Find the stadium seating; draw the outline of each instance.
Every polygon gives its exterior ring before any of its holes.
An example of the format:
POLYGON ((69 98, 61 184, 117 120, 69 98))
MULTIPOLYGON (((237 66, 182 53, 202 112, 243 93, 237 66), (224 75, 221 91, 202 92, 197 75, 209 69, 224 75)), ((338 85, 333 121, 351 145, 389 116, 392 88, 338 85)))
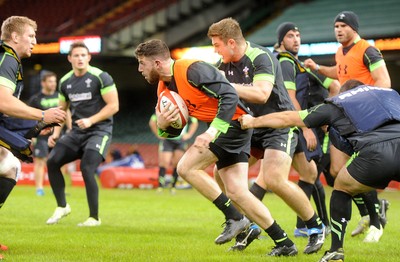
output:
POLYGON ((387 36, 398 37, 399 30, 398 30, 400 6, 397 0, 386 0, 376 1, 372 0, 360 1, 336 0, 337 1, 325 0, 319 0, 317 1, 305 1, 297 3, 288 8, 284 9, 282 13, 273 20, 268 20, 264 26, 258 28, 247 36, 248 40, 261 45, 268 46, 272 46, 276 41, 276 29, 280 23, 290 21, 295 23, 300 27, 302 38, 302 43, 306 43, 330 41, 336 41, 333 30, 333 21, 336 15, 341 11, 347 10, 357 12, 360 21, 360 35, 365 38, 377 38, 387 36))
MULTIPOLYGON (((13 0, 4 0, 0 2, 1 13, 0 18, 3 20, 11 15, 15 15, 15 11, 18 10, 18 15, 22 15, 27 16, 35 20, 38 24, 39 29, 37 33, 37 37, 40 42, 46 42, 57 41, 59 37, 63 36, 89 34, 88 33, 105 35, 111 31, 120 29, 125 23, 111 23, 120 19, 124 20, 131 13, 138 14, 146 10, 143 14, 147 14, 165 6, 165 3, 171 4, 176 1, 167 1, 119 0, 102 0, 104 1, 88 0, 83 1, 75 0, 60 0, 56 1, 50 0, 43 0, 39 1, 31 0, 17 1, 13 0), (111 24, 115 27, 107 26, 111 24)), ((135 20, 130 19, 126 21, 131 23, 135 20)))

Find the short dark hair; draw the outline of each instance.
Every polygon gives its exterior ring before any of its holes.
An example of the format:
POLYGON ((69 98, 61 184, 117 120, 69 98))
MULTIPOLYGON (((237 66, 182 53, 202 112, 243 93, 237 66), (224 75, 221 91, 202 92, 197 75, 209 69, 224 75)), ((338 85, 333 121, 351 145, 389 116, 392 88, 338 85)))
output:
POLYGON ((41 72, 41 81, 45 81, 48 79, 46 78, 53 77, 57 77, 55 73, 51 71, 46 71, 48 70, 41 72))
POLYGON ((342 85, 340 89, 340 93, 350 90, 362 85, 366 85, 364 83, 358 80, 354 79, 350 79, 348 80, 342 85))
POLYGON ((135 50, 135 57, 137 58, 141 56, 148 57, 155 57, 165 59, 169 59, 170 57, 170 51, 167 45, 164 41, 157 39, 153 39, 140 44, 139 44, 135 50))
POLYGON ((75 41, 77 42, 73 42, 70 46, 70 48, 68 54, 69 55, 71 55, 73 49, 81 47, 87 49, 88 53, 90 53, 89 49, 83 41, 75 41))

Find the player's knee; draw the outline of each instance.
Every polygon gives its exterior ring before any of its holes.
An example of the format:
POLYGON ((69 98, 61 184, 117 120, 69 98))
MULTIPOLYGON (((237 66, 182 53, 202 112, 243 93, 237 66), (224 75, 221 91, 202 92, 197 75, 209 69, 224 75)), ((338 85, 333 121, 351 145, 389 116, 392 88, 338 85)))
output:
POLYGON ((2 152, 3 156, 1 160, 0 161, 0 176, 11 179, 18 180, 18 176, 20 172, 21 168, 21 164, 19 160, 12 153, 7 150, 5 151, 7 152, 2 152))
POLYGON ((243 200, 247 200, 249 199, 247 193, 249 193, 249 191, 244 188, 227 188, 225 193, 230 200, 231 198, 231 200, 239 205, 241 205, 243 201, 243 200))
POLYGON ((332 177, 335 178, 336 178, 339 172, 341 167, 333 165, 331 165, 329 171, 332 177))
POLYGON ((316 173, 311 172, 309 173, 299 173, 299 176, 300 180, 301 180, 310 184, 314 184, 317 179, 317 177, 318 177, 316 173))
POLYGON ((47 163, 47 168, 50 170, 56 169, 59 166, 55 160, 55 158, 50 155, 48 159, 47 160, 46 165, 47 163))
POLYGON ((275 191, 280 189, 280 185, 285 185, 286 181, 285 179, 282 179, 278 176, 273 176, 269 175, 265 176, 265 174, 263 177, 264 179, 263 183, 264 181, 265 188, 267 187, 272 190, 275 191))
POLYGON ((186 166, 184 162, 180 161, 179 161, 176 168, 178 175, 182 177, 182 178, 186 180, 186 179, 188 175, 188 168, 184 167, 186 166))
POLYGON ((267 190, 267 185, 264 178, 262 170, 260 168, 260 171, 255 181, 256 184, 260 187, 266 190, 267 190))
POLYGON ((46 163, 48 170, 49 173, 57 172, 56 171, 61 169, 61 167, 65 164, 62 162, 66 162, 64 160, 65 156, 66 158, 65 154, 61 153, 60 150, 54 149, 53 149, 51 153, 49 155, 47 159, 46 163))

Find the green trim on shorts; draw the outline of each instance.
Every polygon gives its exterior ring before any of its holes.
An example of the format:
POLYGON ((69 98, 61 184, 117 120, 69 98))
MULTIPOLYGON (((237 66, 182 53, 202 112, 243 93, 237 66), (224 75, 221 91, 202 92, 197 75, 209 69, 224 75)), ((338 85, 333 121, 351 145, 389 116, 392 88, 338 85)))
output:
POLYGON ((105 147, 106 146, 108 141, 110 137, 107 135, 103 137, 103 138, 99 152, 99 153, 103 155, 105 147))
POLYGON ((287 144, 286 152, 290 157, 291 153, 291 143, 294 136, 294 130, 295 130, 299 129, 296 127, 292 127, 288 133, 288 137, 287 144))
POLYGON ((322 150, 324 154, 327 154, 329 149, 329 144, 330 140, 329 137, 329 133, 325 133, 324 140, 323 138, 322 150))
POLYGON ((352 162, 359 154, 359 152, 355 152, 346 163, 346 167, 348 167, 352 162))

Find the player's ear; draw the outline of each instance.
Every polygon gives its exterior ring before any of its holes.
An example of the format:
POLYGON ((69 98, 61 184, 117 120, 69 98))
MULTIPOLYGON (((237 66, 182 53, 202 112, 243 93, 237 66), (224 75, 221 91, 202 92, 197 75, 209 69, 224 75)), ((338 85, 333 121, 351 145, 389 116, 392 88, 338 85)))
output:
POLYGON ((159 60, 155 60, 154 62, 156 66, 157 70, 158 69, 161 67, 162 62, 159 60))
POLYGON ((232 39, 228 39, 227 44, 229 46, 232 48, 236 45, 236 41, 235 40, 231 38, 232 39))
POLYGON ((18 43, 19 38, 19 34, 16 32, 12 32, 11 35, 11 40, 16 43, 18 43))

